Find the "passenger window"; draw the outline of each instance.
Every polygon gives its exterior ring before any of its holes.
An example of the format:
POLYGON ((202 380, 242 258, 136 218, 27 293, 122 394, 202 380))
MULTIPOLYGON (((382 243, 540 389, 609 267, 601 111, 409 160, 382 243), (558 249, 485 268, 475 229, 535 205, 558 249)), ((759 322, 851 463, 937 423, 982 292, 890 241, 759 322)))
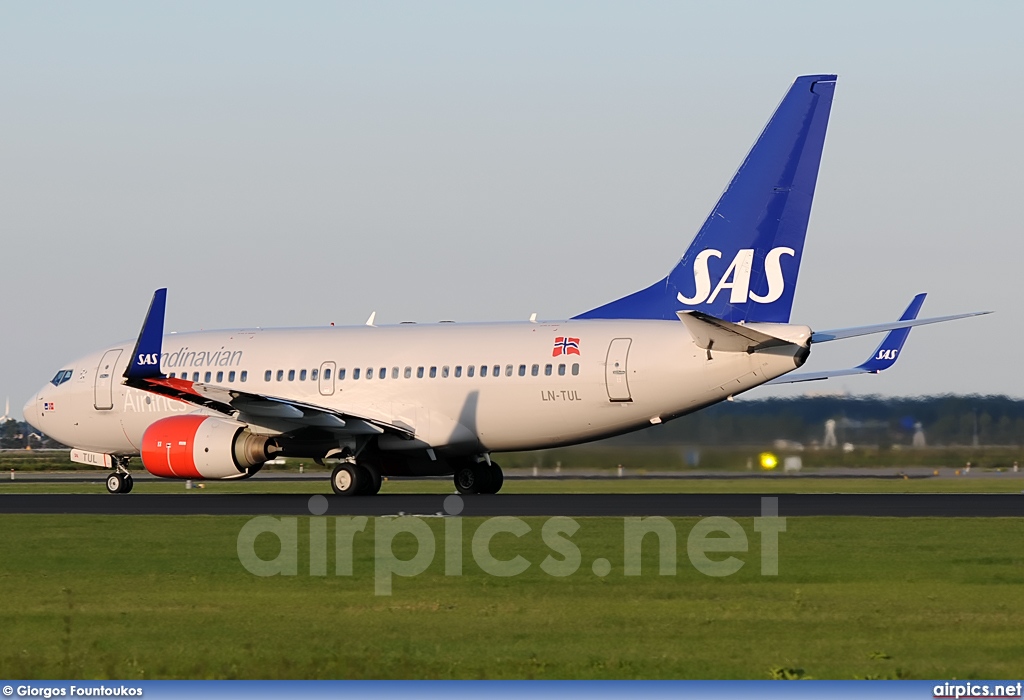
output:
POLYGON ((198 382, 199 380, 199 372, 194 372, 192 376, 192 381, 194 382, 198 382))
POLYGON ((366 378, 371 380, 374 376, 374 371, 372 367, 371 368, 367 368, 366 374, 366 378))
POLYGON ((235 371, 230 371, 228 377, 228 379, 229 383, 234 382, 236 374, 235 371))
POLYGON ((449 375, 449 366, 443 366, 442 368, 442 372, 441 374, 442 378, 447 378, 449 375))
POLYGON ((539 374, 539 365, 535 364, 531 366, 531 376, 538 376, 539 374))
POLYGON ((205 383, 209 383, 211 381, 212 373, 208 371, 204 373, 204 381, 205 383))
POLYGON ((290 382, 295 380, 296 370, 292 369, 288 371, 288 381, 291 381, 290 382))
POLYGON ((313 369, 310 374, 311 381, 318 381, 319 369, 313 369))
POLYGON ((240 381, 244 383, 245 382, 247 381, 247 371, 243 370, 240 375, 240 381))
POLYGON ((219 383, 223 382, 223 379, 224 375, 223 371, 218 371, 216 377, 216 381, 219 383))
MULTIPOLYGON (((324 380, 330 380, 332 372, 330 368, 326 368, 323 373, 324 380)), ((340 369, 338 375, 338 380, 344 380, 345 376, 345 369, 340 369)))
POLYGON ((526 365, 521 365, 519 366, 518 375, 522 377, 526 375, 526 365))
POLYGON ((433 365, 430 369, 429 374, 430 378, 436 378, 437 374, 437 367, 433 365))
POLYGON ((510 364, 506 366, 505 372, 505 376, 511 377, 513 375, 513 371, 514 371, 513 365, 510 364))
POLYGON ((474 376, 475 366, 468 366, 467 371, 467 375, 468 377, 472 377, 474 376))
POLYGON ((392 379, 398 379, 399 377, 399 368, 397 367, 393 367, 392 370, 392 379))
POLYGON ((500 374, 500 365, 494 365, 492 369, 492 376, 497 378, 500 374))
POLYGON ((307 370, 304 369, 300 371, 299 378, 300 381, 305 381, 307 377, 307 370))
POLYGON ((572 365, 571 371, 573 376, 577 376, 579 374, 580 366, 577 362, 572 365))
POLYGON ((480 376, 482 377, 486 377, 488 373, 488 366, 484 365, 481 365, 480 370, 480 376))
POLYGON ((462 376, 462 366, 456 366, 454 371, 454 375, 457 379, 458 378, 462 376))
POLYGON ((421 366, 417 368, 417 378, 423 378, 424 374, 424 367, 421 366))
MULTIPOLYGON (((171 379, 175 378, 175 373, 173 372, 168 375, 171 379)), ((51 380, 51 384, 52 382, 54 380, 51 380)))
POLYGON ((566 365, 561 363, 558 367, 558 375, 560 376, 564 376, 566 372, 566 365))
POLYGON ((407 378, 411 378, 412 374, 412 370, 411 366, 407 366, 404 370, 404 378, 409 379, 407 378))
POLYGON ((360 371, 362 371, 358 368, 354 368, 352 376, 353 380, 358 380, 360 377, 360 371))
POLYGON ((283 370, 278 369, 276 375, 276 379, 278 382, 283 381, 284 377, 284 370, 283 370))
POLYGON ((266 370, 265 375, 265 382, 270 382, 272 379, 272 371, 270 370, 266 370))
MULTIPOLYGON (((346 368, 340 368, 337 373, 337 380, 341 381, 345 380, 346 376, 346 368)), ((332 372, 330 368, 326 368, 323 373, 323 379, 327 381, 331 380, 331 374, 332 372)))
POLYGON ((387 374, 387 369, 384 367, 380 367, 378 373, 378 378, 381 379, 385 379, 387 374))

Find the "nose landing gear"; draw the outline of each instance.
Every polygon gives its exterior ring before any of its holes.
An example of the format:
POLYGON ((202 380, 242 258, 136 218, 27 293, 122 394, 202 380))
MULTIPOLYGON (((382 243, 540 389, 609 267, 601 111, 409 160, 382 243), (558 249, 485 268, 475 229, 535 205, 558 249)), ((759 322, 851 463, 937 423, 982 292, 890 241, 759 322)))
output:
POLYGON ((109 493, 130 493, 133 487, 133 479, 127 468, 131 458, 121 457, 115 457, 115 471, 106 478, 106 487, 109 493))

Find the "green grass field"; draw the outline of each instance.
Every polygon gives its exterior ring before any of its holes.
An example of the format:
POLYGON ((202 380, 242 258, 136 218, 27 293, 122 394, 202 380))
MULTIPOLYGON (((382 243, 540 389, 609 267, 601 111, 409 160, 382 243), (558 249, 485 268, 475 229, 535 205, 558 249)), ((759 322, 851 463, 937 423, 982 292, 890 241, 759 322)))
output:
MULTIPOLYGON (((423 575, 395 579, 392 596, 374 595, 373 522, 356 540, 353 576, 335 576, 333 524, 329 531, 326 576, 309 576, 309 518, 298 518, 298 576, 255 577, 237 559, 237 536, 247 518, 2 515, 0 555, 0 676, 15 678, 759 678, 787 675, 820 678, 995 678, 1019 676, 1024 649, 1024 607, 1019 603, 1024 577, 1024 522, 1015 519, 791 518, 780 536, 779 576, 760 576, 759 539, 751 519, 738 520, 749 539, 749 552, 736 554, 745 564, 735 575, 713 579, 697 571, 687 560, 687 537, 696 519, 674 519, 679 557, 676 576, 657 575, 658 555, 653 540, 645 544, 642 576, 623 575, 623 520, 614 518, 582 519, 573 538, 583 561, 577 573, 558 579, 539 569, 546 555, 559 558, 540 536, 543 519, 527 519, 533 530, 520 538, 498 534, 490 548, 498 559, 523 555, 532 564, 524 574, 503 579, 484 573, 471 556, 470 541, 482 520, 463 521, 463 576, 444 576, 444 528, 451 520, 424 519, 436 535, 437 555, 423 575), (596 557, 609 560, 612 573, 599 578, 590 567, 596 557)), ((393 549, 404 560, 413 556, 414 539, 399 534, 393 549)), ((256 547, 266 559, 277 553, 273 537, 261 535, 256 547)))

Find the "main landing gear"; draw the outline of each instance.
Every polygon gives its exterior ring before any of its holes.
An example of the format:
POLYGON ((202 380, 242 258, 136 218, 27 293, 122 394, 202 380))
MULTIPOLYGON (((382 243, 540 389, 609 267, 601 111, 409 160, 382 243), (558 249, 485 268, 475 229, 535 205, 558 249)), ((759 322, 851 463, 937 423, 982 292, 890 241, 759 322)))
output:
POLYGON ((454 473, 454 481, 456 489, 463 494, 495 494, 500 490, 503 484, 503 473, 500 467, 494 462, 487 463, 481 462, 462 466, 454 473))
POLYGON ((126 468, 129 462, 129 458, 115 457, 115 471, 108 476, 106 480, 106 487, 109 493, 129 493, 133 487, 133 478, 126 468))
POLYGON ((381 487, 382 479, 380 472, 372 466, 353 462, 343 462, 334 468, 331 479, 331 484, 335 493, 340 496, 373 495, 378 493, 381 487))

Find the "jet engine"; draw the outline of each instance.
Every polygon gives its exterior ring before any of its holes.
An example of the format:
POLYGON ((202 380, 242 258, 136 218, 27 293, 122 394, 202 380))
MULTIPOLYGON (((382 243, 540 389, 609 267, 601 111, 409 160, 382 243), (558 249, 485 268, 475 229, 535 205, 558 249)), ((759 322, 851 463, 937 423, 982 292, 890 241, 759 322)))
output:
POLYGON ((199 415, 182 415, 162 419, 149 426, 143 435, 141 453, 143 465, 153 475, 168 478, 223 479, 242 478, 255 474, 279 448, 271 437, 252 434, 245 424, 229 419, 199 415))

